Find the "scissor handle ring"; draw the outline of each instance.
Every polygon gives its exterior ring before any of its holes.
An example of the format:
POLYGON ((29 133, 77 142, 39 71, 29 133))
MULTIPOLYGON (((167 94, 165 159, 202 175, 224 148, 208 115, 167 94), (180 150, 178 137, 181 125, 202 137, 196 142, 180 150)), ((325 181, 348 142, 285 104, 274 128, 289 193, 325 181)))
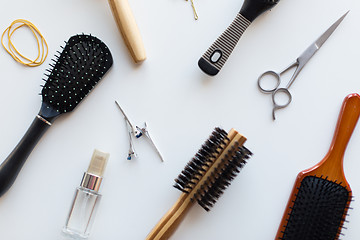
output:
POLYGON ((257 80, 258 87, 261 92, 268 93, 275 92, 279 86, 281 81, 280 78, 280 74, 276 72, 272 71, 266 71, 258 77, 258 82, 257 80), (266 89, 261 86, 261 82, 264 78, 265 75, 272 76, 276 81, 276 86, 270 89, 266 89))
POLYGON ((292 96, 290 92, 289 92, 287 88, 279 88, 274 91, 273 90, 272 96, 272 100, 274 105, 274 109, 279 109, 284 108, 290 104, 292 100, 292 96), (288 101, 284 104, 280 104, 276 102, 276 97, 275 99, 277 93, 284 93, 287 97, 288 101))

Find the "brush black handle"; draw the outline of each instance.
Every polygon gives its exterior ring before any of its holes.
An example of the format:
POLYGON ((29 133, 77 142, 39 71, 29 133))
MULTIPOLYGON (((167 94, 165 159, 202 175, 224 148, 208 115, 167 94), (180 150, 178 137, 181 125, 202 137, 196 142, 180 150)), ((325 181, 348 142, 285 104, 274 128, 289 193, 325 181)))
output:
POLYGON ((26 160, 42 136, 45 132, 51 125, 43 119, 36 117, 27 131, 21 140, 10 154, 4 161, 0 166, 0 197, 11 187, 20 171, 26 160))
POLYGON ((222 34, 210 47, 203 55, 198 61, 198 65, 202 71, 211 76, 216 75, 221 69, 229 57, 244 32, 251 23, 250 21, 246 19, 243 15, 239 13, 236 17, 231 24, 222 34))
POLYGON ((240 11, 232 23, 214 43, 210 47, 198 61, 198 66, 207 74, 213 76, 217 74, 221 69, 227 60, 240 39, 242 35, 247 28, 259 15, 275 6, 280 0, 245 0, 243 5, 240 11))

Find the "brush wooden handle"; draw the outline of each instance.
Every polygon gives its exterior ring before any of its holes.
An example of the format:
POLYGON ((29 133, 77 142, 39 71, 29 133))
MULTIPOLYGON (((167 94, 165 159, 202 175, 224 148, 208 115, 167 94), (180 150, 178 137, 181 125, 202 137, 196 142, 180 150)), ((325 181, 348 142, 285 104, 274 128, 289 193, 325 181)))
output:
POLYGON ((131 54, 135 62, 138 63, 144 61, 146 58, 146 54, 142 39, 137 25, 129 4, 127 0, 109 0, 109 4, 118 27, 131 54))
POLYGON ((26 160, 42 136, 45 132, 50 126, 50 125, 36 117, 27 131, 21 140, 15 148, 0 166, 0 197, 11 187, 20 171, 26 160))
POLYGON ((191 207, 193 205, 194 205, 189 196, 189 194, 185 193, 184 192, 173 206, 162 218, 152 230, 148 235, 145 240, 165 240, 170 238, 170 237, 175 231, 180 224, 182 220, 191 207))
POLYGON ((310 173, 313 175, 317 175, 322 176, 325 172, 329 179, 337 180, 343 183, 348 186, 343 169, 343 157, 348 143, 359 118, 360 114, 360 96, 357 94, 350 94, 344 99, 339 115, 333 138, 333 139, 328 152, 321 162, 312 168, 303 172, 303 175, 310 173))
POLYGON ((344 100, 341 110, 339 114, 338 120, 336 128, 329 152, 333 155, 337 156, 339 159, 343 157, 348 143, 353 132, 355 128, 360 115, 360 96, 357 94, 349 94, 344 100))

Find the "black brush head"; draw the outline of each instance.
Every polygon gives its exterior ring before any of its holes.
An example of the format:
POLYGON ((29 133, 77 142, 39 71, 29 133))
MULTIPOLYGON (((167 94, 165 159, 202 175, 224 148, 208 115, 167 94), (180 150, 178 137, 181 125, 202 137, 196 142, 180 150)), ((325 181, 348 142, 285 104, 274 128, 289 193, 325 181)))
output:
MULTIPOLYGON (((220 128, 215 128, 215 129, 208 139, 202 146, 193 158, 187 165, 175 181, 174 187, 186 193, 190 193, 199 180, 203 177, 206 172, 205 169, 212 165, 221 151, 226 147, 229 141, 227 132, 220 128)), ((208 212, 217 200, 223 193, 225 189, 229 186, 231 181, 236 177, 242 167, 246 164, 246 160, 253 154, 243 146, 240 147, 235 147, 226 157, 228 162, 223 169, 217 169, 217 173, 212 176, 212 178, 200 192, 195 193, 194 197, 200 205, 208 212)))
POLYGON ((287 225, 280 240, 335 240, 340 233, 344 220, 344 214, 347 210, 349 202, 351 199, 349 191, 339 183, 330 181, 329 180, 314 176, 306 176, 301 182, 298 193, 289 217, 287 220, 287 225))
POLYGON ((90 92, 96 85, 112 65, 113 61, 112 56, 107 46, 100 40, 92 35, 80 35, 72 36, 67 42, 60 55, 55 58, 52 66, 52 70, 48 70, 46 82, 41 93, 43 100, 43 104, 40 113, 40 115, 46 118, 52 118, 64 113, 72 111, 90 92))

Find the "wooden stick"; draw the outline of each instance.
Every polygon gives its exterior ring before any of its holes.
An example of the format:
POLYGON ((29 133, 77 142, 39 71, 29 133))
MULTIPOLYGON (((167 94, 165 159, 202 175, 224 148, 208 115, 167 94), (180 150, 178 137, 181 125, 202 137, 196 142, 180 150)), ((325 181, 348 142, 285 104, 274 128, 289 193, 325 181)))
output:
POLYGON ((127 0, 108 0, 114 17, 118 27, 131 54, 136 64, 137 63, 141 62, 146 59, 146 54, 142 39, 137 25, 129 4, 127 0))

